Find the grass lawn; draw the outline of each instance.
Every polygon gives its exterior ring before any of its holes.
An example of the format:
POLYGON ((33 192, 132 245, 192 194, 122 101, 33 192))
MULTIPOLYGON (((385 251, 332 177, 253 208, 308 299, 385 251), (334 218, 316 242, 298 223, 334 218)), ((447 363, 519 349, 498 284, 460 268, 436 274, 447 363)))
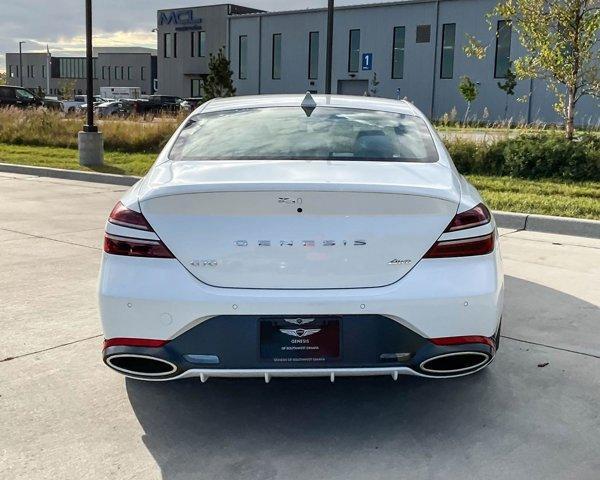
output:
MULTIPOLYGON (((508 211, 574 217, 600 220, 600 182, 571 182, 556 180, 527 180, 505 177, 479 176, 472 175, 468 178, 480 192, 492 209, 508 211)), ((48 147, 37 147, 0 144, 0 162, 57 168, 90 170, 78 165, 77 151, 73 149, 48 147)), ((105 152, 105 166, 94 170, 110 173, 133 175, 143 175, 156 158, 156 154, 105 152)))

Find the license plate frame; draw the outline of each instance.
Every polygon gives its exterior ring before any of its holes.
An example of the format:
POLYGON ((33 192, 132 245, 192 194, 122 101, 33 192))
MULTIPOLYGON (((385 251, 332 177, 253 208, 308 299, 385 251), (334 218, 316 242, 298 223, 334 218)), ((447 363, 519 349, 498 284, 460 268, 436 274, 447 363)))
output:
POLYGON ((319 317, 291 317, 263 318, 259 319, 259 356, 261 361, 273 362, 283 364, 312 363, 320 363, 339 360, 341 356, 341 318, 334 316, 323 316, 319 317))

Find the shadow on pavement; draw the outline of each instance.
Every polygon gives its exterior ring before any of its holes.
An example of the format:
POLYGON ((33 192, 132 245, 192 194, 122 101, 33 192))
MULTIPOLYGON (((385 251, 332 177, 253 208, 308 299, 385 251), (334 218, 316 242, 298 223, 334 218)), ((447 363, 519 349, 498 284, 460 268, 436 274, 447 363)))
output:
MULTIPOLYGON (((126 388, 134 411, 145 433, 143 439, 166 479, 184 478, 233 479, 305 478, 309 479, 440 478, 481 478, 493 466, 523 473, 534 468, 535 475, 557 473, 552 454, 559 439, 562 448, 578 448, 578 425, 567 425, 574 438, 568 438, 550 426, 541 438, 537 430, 546 422, 562 415, 563 406, 545 403, 544 395, 556 396, 553 389, 568 397, 571 390, 564 390, 558 372, 537 368, 538 357, 547 353, 529 350, 528 346, 504 340, 496 363, 476 375, 450 380, 430 380, 403 376, 396 382, 387 377, 355 379, 342 378, 331 384, 328 379, 274 379, 267 385, 261 380, 237 380, 213 379, 204 384, 197 380, 166 383, 147 383, 127 379, 126 388), (544 467, 515 454, 515 449, 531 448, 545 454, 544 467), (506 462, 506 454, 517 464, 506 462)), ((530 295, 542 294, 546 302, 570 302, 573 310, 589 308, 589 304, 542 286, 507 276, 507 293, 521 290, 525 282, 530 295)), ((588 409, 593 410, 587 399, 577 398, 581 405, 570 422, 583 422, 588 409)), ((587 422, 584 429, 595 428, 587 422)), ((584 450, 595 446, 583 445, 584 450)))

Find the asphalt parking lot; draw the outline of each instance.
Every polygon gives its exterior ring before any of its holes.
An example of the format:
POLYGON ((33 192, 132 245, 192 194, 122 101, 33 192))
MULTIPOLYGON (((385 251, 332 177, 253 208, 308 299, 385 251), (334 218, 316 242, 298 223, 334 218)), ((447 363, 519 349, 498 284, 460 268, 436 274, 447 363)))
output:
POLYGON ((125 188, 105 185, 0 173, 0 479, 386 479, 600 479, 600 240, 525 232, 501 231, 506 278, 506 305, 501 346, 495 362, 483 373, 459 379, 435 381, 415 378, 338 379, 333 385, 326 379, 290 380, 276 379, 267 384, 258 380, 191 380, 165 384, 130 381, 104 367, 100 358, 101 334, 95 292, 105 218, 125 188))

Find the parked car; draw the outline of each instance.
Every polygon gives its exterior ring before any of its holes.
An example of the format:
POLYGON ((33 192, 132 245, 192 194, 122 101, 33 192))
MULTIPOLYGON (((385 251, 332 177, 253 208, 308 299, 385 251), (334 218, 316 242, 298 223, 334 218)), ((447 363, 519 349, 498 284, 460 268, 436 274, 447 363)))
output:
POLYGON ((195 110, 198 106, 202 104, 203 100, 201 97, 196 97, 194 98, 187 98, 183 100, 180 104, 180 108, 183 110, 191 112, 191 111, 195 110))
POLYGON ((140 109, 139 113, 143 114, 146 113, 160 113, 164 112, 175 113, 179 111, 182 100, 180 97, 165 95, 151 95, 147 97, 146 101, 139 104, 140 109))
POLYGON ((131 188, 115 206, 107 222, 99 286, 100 311, 105 339, 102 358, 109 367, 128 376, 146 380, 222 377, 278 377, 368 375, 409 375, 434 378, 456 377, 477 372, 491 363, 498 347, 503 300, 503 276, 495 221, 476 189, 458 172, 431 123, 409 102, 375 98, 309 95, 239 97, 207 101, 181 124, 144 179, 131 188))
POLYGON ((21 87, 2 85, 4 86, 0 86, 0 106, 9 106, 25 108, 28 107, 36 107, 43 106, 43 100, 29 90, 21 87))
MULTIPOLYGON (((87 104, 87 95, 75 95, 73 100, 63 100, 62 102, 63 106, 63 110, 67 113, 71 113, 81 111, 82 106, 87 104)), ((107 101, 98 95, 94 95, 95 102, 107 101)))
MULTIPOLYGON (((110 100, 98 96, 94 96, 93 108, 95 108, 101 104, 106 102, 110 100)), ((85 112, 87 109, 87 98, 85 103, 81 105, 77 108, 79 112, 85 112)))
POLYGON ((56 99, 49 97, 44 98, 40 97, 35 93, 28 89, 21 87, 2 85, 0 88, 0 107, 9 107, 9 106, 21 108, 38 107, 46 107, 50 109, 62 109, 62 103, 56 99))
POLYGON ((121 100, 110 100, 99 104, 99 105, 94 108, 94 111, 97 116, 100 117, 123 116, 124 112, 124 106, 121 100))

